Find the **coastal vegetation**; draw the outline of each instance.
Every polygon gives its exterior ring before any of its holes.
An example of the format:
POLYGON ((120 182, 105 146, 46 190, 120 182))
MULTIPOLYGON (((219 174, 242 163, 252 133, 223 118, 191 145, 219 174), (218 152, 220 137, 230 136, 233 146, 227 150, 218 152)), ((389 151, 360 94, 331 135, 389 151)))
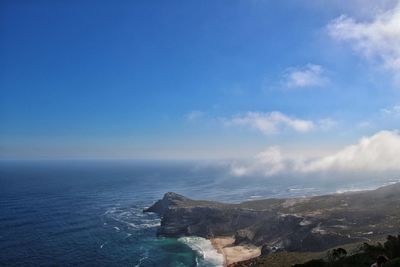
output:
POLYGON ((382 255, 386 256, 389 260, 385 265, 385 267, 395 267, 400 266, 400 235, 395 236, 389 235, 385 242, 370 242, 350 244, 342 247, 333 248, 323 252, 315 253, 309 253, 305 252, 301 253, 295 252, 280 252, 259 257, 229 265, 229 267, 302 267, 370 267, 376 260, 378 256, 382 255))
POLYGON ((389 235, 385 243, 383 244, 379 242, 375 245, 365 243, 361 246, 360 251, 351 255, 347 255, 347 251, 342 248, 334 249, 329 251, 324 259, 312 260, 307 262, 303 264, 297 264, 293 266, 297 267, 356 267, 369 267, 373 263, 374 263, 378 256, 382 255, 386 256, 390 260, 383 266, 387 267, 388 266, 392 267, 396 266, 400 266, 400 235, 394 236, 389 235))

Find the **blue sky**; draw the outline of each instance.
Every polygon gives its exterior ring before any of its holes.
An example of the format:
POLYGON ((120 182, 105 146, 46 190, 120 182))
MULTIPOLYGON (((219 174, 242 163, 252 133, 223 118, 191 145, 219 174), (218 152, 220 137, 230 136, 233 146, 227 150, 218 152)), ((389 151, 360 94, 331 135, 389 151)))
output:
POLYGON ((265 1, 259 0, 213 1, 36 1, 5 1, 0 2, 0 159, 77 159, 82 158, 121 159, 203 159, 251 157, 271 146, 278 146, 292 154, 326 154, 355 143, 363 136, 371 136, 383 130, 396 132, 400 116, 400 77, 396 74, 400 69, 400 47, 400 38, 398 1, 355 1, 349 4, 344 1, 265 1))

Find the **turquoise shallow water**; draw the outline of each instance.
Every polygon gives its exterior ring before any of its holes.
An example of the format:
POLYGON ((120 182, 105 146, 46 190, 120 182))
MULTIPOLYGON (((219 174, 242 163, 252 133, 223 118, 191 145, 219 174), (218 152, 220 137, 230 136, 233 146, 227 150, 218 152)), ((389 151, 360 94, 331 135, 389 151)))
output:
POLYGON ((349 189, 377 185, 381 180, 371 184, 337 184, 325 181, 319 183, 280 178, 262 179, 256 177, 246 180, 231 177, 223 165, 169 162, 66 162, 0 162, 0 266, 172 266, 218 266, 219 261, 206 242, 200 239, 189 239, 181 240, 155 237, 160 220, 155 214, 143 214, 142 209, 150 205, 168 191, 174 191, 195 198, 235 202, 266 197, 281 197, 319 194, 345 188, 349 189))

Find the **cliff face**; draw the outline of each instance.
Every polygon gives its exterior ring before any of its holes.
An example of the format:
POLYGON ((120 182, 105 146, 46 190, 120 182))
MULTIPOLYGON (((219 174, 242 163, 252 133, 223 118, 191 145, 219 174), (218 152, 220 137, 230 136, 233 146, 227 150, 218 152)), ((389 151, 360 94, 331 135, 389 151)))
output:
POLYGON ((308 198, 288 199, 271 199, 245 202, 240 204, 229 204, 207 201, 196 201, 174 193, 168 193, 144 212, 154 212, 160 215, 162 219, 158 234, 164 236, 170 236, 174 237, 192 235, 208 238, 216 236, 235 236, 235 244, 252 244, 263 247, 263 254, 278 250, 295 251, 321 251, 339 245, 378 238, 400 230, 400 183, 372 191, 353 193, 328 195, 308 198))
POLYGON ((162 217, 161 226, 158 232, 159 235, 172 237, 179 236, 194 235, 204 237, 209 237, 227 235, 231 235, 237 230, 251 226, 256 221, 260 219, 267 212, 260 212, 248 209, 240 209, 237 205, 203 201, 195 201, 174 193, 165 193, 164 197, 144 212, 154 212, 158 214, 162 217))

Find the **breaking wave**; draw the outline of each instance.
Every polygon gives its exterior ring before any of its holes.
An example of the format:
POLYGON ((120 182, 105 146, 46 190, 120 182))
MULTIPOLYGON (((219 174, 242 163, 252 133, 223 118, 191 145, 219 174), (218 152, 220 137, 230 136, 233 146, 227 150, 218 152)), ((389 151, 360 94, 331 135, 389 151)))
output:
POLYGON ((197 255, 197 266, 202 267, 224 267, 224 259, 223 255, 217 252, 212 245, 210 240, 200 237, 182 237, 177 240, 185 244, 195 251, 197 255))

